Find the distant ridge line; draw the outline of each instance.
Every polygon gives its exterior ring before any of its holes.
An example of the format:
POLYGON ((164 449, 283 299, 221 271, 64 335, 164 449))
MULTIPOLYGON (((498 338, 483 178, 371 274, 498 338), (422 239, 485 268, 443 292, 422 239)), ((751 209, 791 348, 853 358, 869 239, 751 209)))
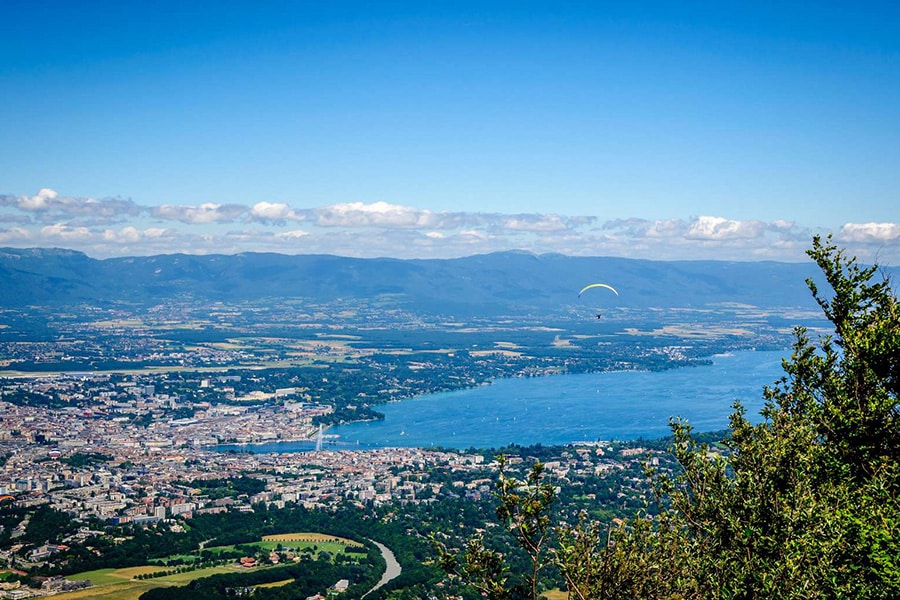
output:
POLYGON ((736 303, 762 307, 790 306, 815 308, 804 280, 817 275, 812 263, 709 261, 659 261, 611 257, 580 257, 512 251, 449 259, 354 258, 331 255, 252 253, 206 255, 168 254, 138 257, 94 259, 79 251, 53 248, 0 248, 0 307, 46 306, 123 304, 151 305, 177 298, 217 302, 238 302, 272 298, 300 298, 311 302, 372 301, 418 313, 468 315, 524 314, 569 307, 579 309, 577 291, 590 281, 608 281, 622 295, 604 308, 707 307, 724 303, 736 303))

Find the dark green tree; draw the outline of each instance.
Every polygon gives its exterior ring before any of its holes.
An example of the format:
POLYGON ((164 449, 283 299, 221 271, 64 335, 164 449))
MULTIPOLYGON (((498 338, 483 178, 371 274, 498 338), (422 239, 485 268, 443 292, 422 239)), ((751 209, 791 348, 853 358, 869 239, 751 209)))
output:
MULTIPOLYGON (((820 268, 830 289, 826 294, 810 279, 809 289, 833 327, 833 332, 814 341, 807 330, 798 327, 791 357, 783 363, 785 375, 765 391, 761 422, 751 423, 740 404, 735 406, 724 454, 697 440, 686 422, 674 421, 674 451, 682 471, 672 479, 649 471, 659 507, 656 516, 645 513, 615 527, 588 520, 556 528, 557 542, 551 554, 566 582, 571 597, 582 599, 645 598, 804 598, 899 598, 900 592, 900 415, 898 409, 900 358, 900 316, 896 294, 876 266, 862 267, 828 239, 815 238, 808 254, 820 268)), ((500 480, 500 503, 522 504, 526 499, 510 493, 500 480)), ((494 566, 490 572, 509 577, 503 566, 494 566)))
POLYGON ((556 498, 553 486, 544 480, 544 466, 539 461, 534 464, 523 482, 506 474, 507 461, 504 455, 496 457, 500 468, 496 494, 498 502, 496 514, 500 522, 526 553, 531 571, 524 574, 525 586, 510 584, 509 569, 502 554, 485 546, 482 536, 475 536, 468 543, 465 551, 460 558, 448 551, 443 544, 437 544, 441 566, 448 572, 461 577, 469 582, 490 600, 503 600, 521 598, 537 599, 541 570, 547 563, 545 556, 552 528, 550 510, 556 498))

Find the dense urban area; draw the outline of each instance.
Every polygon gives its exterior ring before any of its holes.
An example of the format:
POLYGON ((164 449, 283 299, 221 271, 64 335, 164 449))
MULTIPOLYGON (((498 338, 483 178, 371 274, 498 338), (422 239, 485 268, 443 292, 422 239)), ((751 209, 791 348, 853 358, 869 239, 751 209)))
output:
POLYGON ((597 324, 582 314, 489 321, 442 319, 432 326, 401 312, 379 312, 363 305, 306 307, 270 304, 204 307, 187 303, 132 310, 86 307, 67 312, 6 310, 2 315, 0 381, 0 569, 0 596, 22 598, 115 584, 151 599, 155 589, 174 590, 212 581, 209 594, 251 593, 262 599, 316 588, 304 597, 340 593, 400 598, 445 585, 443 593, 467 598, 471 591, 445 577, 434 563, 434 535, 452 542, 490 526, 499 453, 509 457, 509 468, 523 473, 539 459, 560 493, 559 513, 615 519, 647 506, 648 489, 644 468, 674 468, 665 441, 628 442, 596 441, 573 446, 455 450, 407 448, 358 449, 334 444, 329 425, 382 418, 380 404, 425 394, 482 385, 494 379, 614 370, 665 369, 703 363, 709 355, 723 350, 784 347, 790 318, 740 306, 662 314, 613 313, 597 324), (278 571, 305 561, 326 561, 335 581, 304 582, 297 572, 278 571), (325 553, 310 537, 299 547, 264 539, 265 535, 332 535, 343 542, 325 553), (254 443, 308 441, 307 452, 251 453, 254 443), (372 545, 378 539, 403 574, 376 585, 386 555, 372 545), (236 585, 227 577, 265 571, 268 575, 236 585), (369 549, 353 554, 354 543, 369 549))

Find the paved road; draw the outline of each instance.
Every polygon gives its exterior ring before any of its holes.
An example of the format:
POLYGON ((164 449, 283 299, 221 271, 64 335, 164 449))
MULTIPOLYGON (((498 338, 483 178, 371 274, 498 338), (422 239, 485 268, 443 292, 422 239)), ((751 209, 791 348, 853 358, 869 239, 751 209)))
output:
POLYGON ((378 547, 386 563, 386 569, 379 582, 374 587, 364 594, 361 598, 365 598, 369 594, 386 584, 386 583, 400 575, 401 571, 401 567, 392 551, 382 544, 374 540, 370 540, 378 547))

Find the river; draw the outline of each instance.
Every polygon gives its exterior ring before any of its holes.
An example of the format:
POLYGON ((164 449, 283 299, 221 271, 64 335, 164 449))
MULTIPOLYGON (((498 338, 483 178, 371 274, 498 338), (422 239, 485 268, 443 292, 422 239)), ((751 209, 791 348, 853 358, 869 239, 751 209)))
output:
POLYGON ((379 549, 386 564, 386 569, 379 581, 374 587, 360 597, 364 598, 401 574, 402 570, 401 566, 392 551, 384 545, 376 541, 371 540, 379 549))

